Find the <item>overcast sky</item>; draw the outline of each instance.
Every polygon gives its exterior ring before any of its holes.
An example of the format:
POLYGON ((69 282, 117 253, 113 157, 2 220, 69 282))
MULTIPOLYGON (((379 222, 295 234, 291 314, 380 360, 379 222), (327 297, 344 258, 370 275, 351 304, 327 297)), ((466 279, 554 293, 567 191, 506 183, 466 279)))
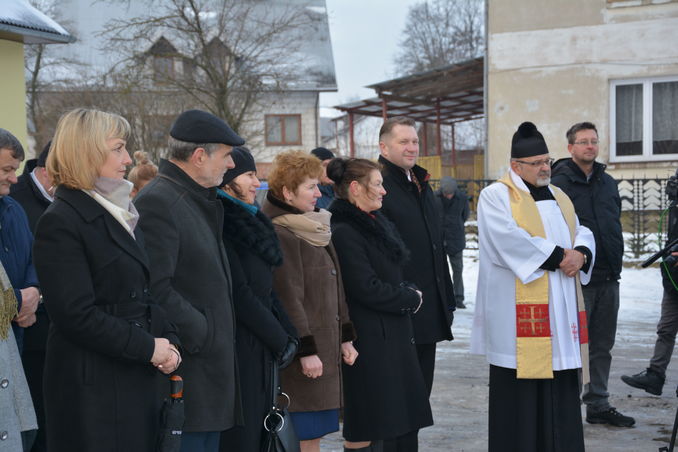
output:
POLYGON ((422 0, 326 0, 328 12, 338 89, 338 93, 322 93, 320 98, 321 116, 336 116, 339 112, 329 107, 350 101, 374 96, 374 91, 363 87, 398 76, 393 62, 404 27, 409 6, 422 0))

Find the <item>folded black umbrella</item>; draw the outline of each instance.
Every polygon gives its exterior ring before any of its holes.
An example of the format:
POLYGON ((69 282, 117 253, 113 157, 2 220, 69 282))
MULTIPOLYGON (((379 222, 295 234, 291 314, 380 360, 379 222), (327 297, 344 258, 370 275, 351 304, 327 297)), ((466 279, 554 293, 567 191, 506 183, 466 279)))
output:
POLYGON ((170 398, 165 400, 161 413, 160 433, 157 448, 157 452, 179 452, 181 447, 182 431, 185 419, 183 396, 183 381, 181 377, 177 375, 173 375, 170 379, 170 398))

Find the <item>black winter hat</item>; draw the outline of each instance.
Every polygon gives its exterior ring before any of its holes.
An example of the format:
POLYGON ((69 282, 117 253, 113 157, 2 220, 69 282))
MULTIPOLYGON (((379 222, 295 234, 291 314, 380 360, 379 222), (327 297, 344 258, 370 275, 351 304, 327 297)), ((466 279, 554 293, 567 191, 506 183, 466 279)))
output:
POLYGON ((207 112, 199 110, 189 110, 180 114, 172 125, 170 132, 170 136, 178 140, 191 143, 221 143, 230 146, 242 146, 245 142, 228 124, 221 119, 207 112))
POLYGON ((235 147, 233 150, 231 155, 235 164, 234 168, 228 170, 225 174, 220 187, 222 187, 227 184, 240 175, 250 171, 256 172, 256 167, 254 159, 249 150, 245 147, 235 147))
POLYGON ((311 151, 312 156, 313 155, 322 161, 332 159, 335 157, 333 153, 329 150, 323 147, 317 147, 311 151))
POLYGON ((51 144, 51 139, 45 146, 39 155, 37 161, 36 166, 39 167, 45 167, 51 144))
POLYGON ((536 125, 530 122, 523 122, 513 136, 511 150, 511 158, 522 158, 546 154, 550 153, 542 134, 538 131, 536 125))

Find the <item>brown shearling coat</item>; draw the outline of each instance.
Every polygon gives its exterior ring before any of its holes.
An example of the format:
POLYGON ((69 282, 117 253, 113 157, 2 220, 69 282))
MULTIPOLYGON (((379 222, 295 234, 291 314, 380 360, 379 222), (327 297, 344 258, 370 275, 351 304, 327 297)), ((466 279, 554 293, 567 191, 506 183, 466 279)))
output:
MULTIPOLYGON (((281 387, 291 398, 290 412, 329 410, 339 408, 342 402, 341 379, 341 343, 355 339, 355 333, 349 319, 337 256, 331 243, 324 247, 316 247, 297 237, 288 229, 279 225, 274 225, 283 254, 283 264, 274 272, 274 289, 291 321, 297 330, 300 338, 300 347, 296 358, 292 364, 281 372, 281 387), (299 358, 318 354, 323 364, 323 375, 316 379, 310 379, 303 374, 299 358)), ((270 192, 261 210, 272 219, 280 215, 301 212, 273 197, 270 192)))

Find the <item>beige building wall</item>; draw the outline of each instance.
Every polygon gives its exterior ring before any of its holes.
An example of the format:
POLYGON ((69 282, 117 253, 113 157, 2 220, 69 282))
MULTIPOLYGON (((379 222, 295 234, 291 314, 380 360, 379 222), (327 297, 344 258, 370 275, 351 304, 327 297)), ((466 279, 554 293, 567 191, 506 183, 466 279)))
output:
POLYGON ((0 97, 2 105, 0 109, 0 127, 9 131, 19 139, 25 150, 28 150, 27 125, 26 118, 26 98, 24 74, 24 60, 23 43, 0 38, 0 92, 0 97))
POLYGON ((608 170, 616 177, 664 177, 675 172, 676 161, 622 163, 609 161, 611 81, 618 80, 678 75, 678 0, 631 0, 627 1, 597 0, 520 0, 488 0, 487 107, 488 129, 488 149, 486 155, 486 173, 488 178, 497 178, 508 169, 511 137, 522 121, 533 121, 544 135, 553 158, 568 157, 565 131, 575 122, 590 121, 597 125, 601 142, 599 161, 608 164, 608 170))
POLYGON ((246 146, 249 146, 257 162, 271 162, 278 153, 293 150, 302 150, 308 152, 320 145, 320 138, 318 134, 319 120, 319 93, 315 91, 287 91, 280 93, 269 93, 264 96, 257 111, 252 115, 256 119, 240 132, 248 138, 246 146), (267 146, 265 142, 265 115, 301 115, 301 145, 277 145, 267 146))

